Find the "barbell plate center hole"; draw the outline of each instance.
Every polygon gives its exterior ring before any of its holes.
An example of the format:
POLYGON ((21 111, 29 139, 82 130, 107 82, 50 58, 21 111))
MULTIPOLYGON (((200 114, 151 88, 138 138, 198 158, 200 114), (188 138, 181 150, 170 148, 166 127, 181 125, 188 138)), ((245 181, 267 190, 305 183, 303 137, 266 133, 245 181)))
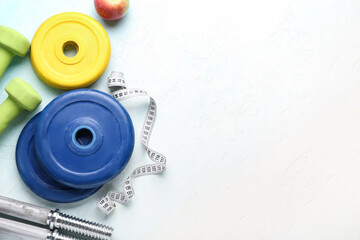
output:
POLYGON ((82 146, 86 146, 90 144, 92 142, 93 138, 93 136, 90 130, 85 128, 81 128, 83 129, 79 129, 76 134, 76 140, 78 144, 82 146))
POLYGON ((87 126, 80 126, 74 130, 72 139, 74 144, 79 148, 84 149, 90 148, 92 145, 93 147, 96 137, 94 130, 91 127, 87 126))
POLYGON ((71 58, 76 56, 79 50, 79 47, 77 43, 73 41, 68 41, 63 44, 63 52, 65 56, 71 58))

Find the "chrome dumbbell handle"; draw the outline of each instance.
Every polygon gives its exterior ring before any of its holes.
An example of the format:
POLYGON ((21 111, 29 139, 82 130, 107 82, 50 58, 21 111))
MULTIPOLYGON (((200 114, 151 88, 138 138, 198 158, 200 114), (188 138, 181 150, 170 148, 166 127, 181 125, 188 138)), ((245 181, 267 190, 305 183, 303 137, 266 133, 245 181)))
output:
POLYGON ((15 221, 3 218, 0 218, 0 238, 2 233, 2 235, 10 236, 22 239, 31 240, 29 239, 44 240, 82 240, 82 239, 69 236, 60 233, 56 230, 52 231, 48 229, 38 227, 15 221))
POLYGON ((101 240, 110 240, 112 234, 113 228, 97 223, 88 221, 81 219, 62 213, 58 210, 52 210, 16 200, 0 196, 0 213, 39 224, 49 226, 50 229, 60 229, 80 234, 85 236, 90 237, 101 240))
POLYGON ((50 213, 49 209, 26 203, 16 200, 4 197, 5 196, 0 196, 0 213, 1 213, 21 219, 36 223, 43 225, 47 225, 47 220, 50 213))

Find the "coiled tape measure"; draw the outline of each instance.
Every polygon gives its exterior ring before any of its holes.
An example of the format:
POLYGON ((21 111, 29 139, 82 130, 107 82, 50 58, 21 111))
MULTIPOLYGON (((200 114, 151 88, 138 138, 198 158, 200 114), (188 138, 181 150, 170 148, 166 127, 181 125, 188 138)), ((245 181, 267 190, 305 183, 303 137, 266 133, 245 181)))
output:
POLYGON ((118 192, 112 190, 97 203, 99 209, 108 214, 114 210, 116 205, 115 201, 125 205, 134 195, 134 190, 132 184, 132 179, 142 176, 160 174, 166 170, 166 157, 162 154, 150 148, 149 143, 151 134, 156 118, 157 107, 154 99, 145 91, 139 88, 127 89, 126 86, 123 73, 114 71, 108 78, 108 87, 113 89, 112 95, 118 102, 129 99, 142 96, 146 96, 150 98, 150 102, 142 130, 142 142, 150 159, 150 160, 155 163, 142 166, 135 169, 132 172, 127 178, 122 186, 122 190, 118 192))

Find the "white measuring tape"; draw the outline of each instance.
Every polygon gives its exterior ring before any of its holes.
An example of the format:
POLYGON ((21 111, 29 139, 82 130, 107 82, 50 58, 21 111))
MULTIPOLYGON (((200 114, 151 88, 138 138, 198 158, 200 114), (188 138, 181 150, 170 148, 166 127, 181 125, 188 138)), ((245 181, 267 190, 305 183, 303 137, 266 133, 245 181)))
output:
POLYGON ((114 202, 118 202, 122 204, 125 204, 133 197, 134 193, 133 187, 131 183, 132 179, 142 176, 159 174, 166 170, 166 157, 163 155, 149 148, 149 141, 156 117, 156 104, 153 98, 145 91, 137 88, 131 89, 127 89, 126 86, 123 73, 119 72, 113 71, 108 79, 108 88, 114 89, 111 94, 118 102, 131 98, 142 96, 147 96, 150 98, 150 102, 142 131, 142 142, 150 159, 154 162, 154 164, 150 164, 139 167, 132 171, 126 180, 123 186, 123 191, 118 192, 110 191, 97 204, 98 208, 105 213, 108 214, 114 210, 116 206, 114 202))

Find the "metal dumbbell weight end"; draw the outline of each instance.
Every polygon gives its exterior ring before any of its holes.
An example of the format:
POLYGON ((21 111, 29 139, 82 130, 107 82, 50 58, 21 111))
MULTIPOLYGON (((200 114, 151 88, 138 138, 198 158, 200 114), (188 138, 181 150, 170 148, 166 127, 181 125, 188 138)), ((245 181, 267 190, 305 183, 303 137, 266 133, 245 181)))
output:
POLYGON ((97 223, 92 222, 84 220, 71 216, 62 213, 57 210, 52 210, 34 205, 12 199, 0 196, 0 213, 36 223, 42 225, 49 226, 50 229, 60 229, 90 237, 97 239, 104 240, 110 240, 112 234, 113 228, 97 223))
POLYGON ((23 57, 25 56, 30 46, 30 44, 29 40, 24 37, 23 35, 12 29, 4 26, 0 26, 0 79, 3 74, 15 55, 17 55, 23 57))
POLYGON ((37 240, 82 240, 79 238, 77 238, 65 235, 60 233, 56 230, 52 231, 48 229, 42 228, 19 222, 3 218, 0 218, 0 238, 2 234, 3 235, 17 237, 17 238, 30 240, 30 239, 37 240))
POLYGON ((19 78, 14 78, 6 87, 5 89, 8 94, 8 98, 0 106, 0 134, 5 130, 13 119, 24 109, 29 111, 33 111, 40 104, 42 100, 39 94, 27 83, 19 78))

